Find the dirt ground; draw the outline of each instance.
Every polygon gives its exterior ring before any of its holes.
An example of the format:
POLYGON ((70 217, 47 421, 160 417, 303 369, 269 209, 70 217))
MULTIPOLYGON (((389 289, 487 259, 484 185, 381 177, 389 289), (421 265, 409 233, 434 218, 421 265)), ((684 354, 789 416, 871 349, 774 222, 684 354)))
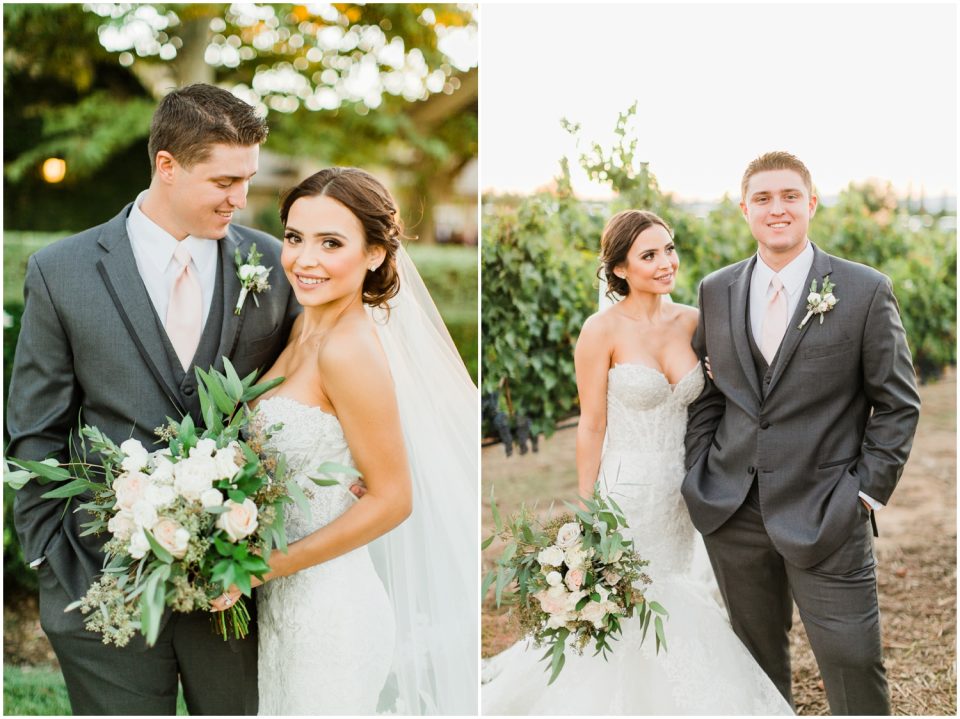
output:
MULTIPOLYGON (((878 581, 885 662, 895 715, 957 715, 956 688, 956 524, 956 375, 952 372, 941 381, 921 387, 922 412, 912 454, 891 503, 877 514, 880 536, 875 545, 878 562, 878 581)), ((483 537, 491 535, 490 492, 494 486, 498 507, 507 513, 524 501, 529 507, 536 503, 543 514, 562 510, 561 500, 575 496, 576 480, 574 465, 575 429, 564 429, 540 443, 540 453, 506 458, 501 444, 483 449, 483 537)), ((829 713, 820 676, 797 612, 791 637, 796 708, 800 715, 821 715, 829 713)), ((508 608, 495 609, 491 591, 483 603, 482 653, 485 658, 502 650, 520 638, 508 608)), ((499 551, 495 542, 483 555, 484 573, 492 566, 499 551)))

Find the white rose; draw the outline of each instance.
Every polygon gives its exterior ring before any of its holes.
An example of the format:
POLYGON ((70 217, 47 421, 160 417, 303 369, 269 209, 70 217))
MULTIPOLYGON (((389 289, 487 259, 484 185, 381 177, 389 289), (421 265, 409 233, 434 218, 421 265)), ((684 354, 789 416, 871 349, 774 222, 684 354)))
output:
POLYGON ((570 595, 561 584, 534 594, 534 597, 539 600, 542 610, 547 613, 552 615, 566 612, 568 611, 570 595))
POLYGON ((563 627, 570 622, 575 620, 576 618, 575 614, 571 612, 565 612, 550 616, 547 621, 547 627, 553 629, 558 629, 563 627))
POLYGON ((538 554, 537 561, 543 566, 549 566, 558 567, 564 562, 564 553, 562 549, 554 545, 541 550, 538 554))
POLYGON ((144 499, 135 504, 132 509, 132 517, 137 526, 146 529, 150 529, 158 522, 158 516, 156 507, 144 499))
POLYGON ((128 551, 131 556, 136 559, 140 559, 144 557, 146 553, 150 548, 146 535, 142 529, 137 529, 131 537, 128 551))
POLYGON ((108 522, 107 529, 113 536, 125 541, 129 541, 136 527, 133 518, 132 513, 127 511, 122 511, 112 517, 108 522))
POLYGON ((198 440, 197 445, 190 450, 189 457, 192 458, 196 456, 201 457, 211 457, 217 449, 215 440, 207 438, 198 440))
POLYGON ((176 497, 176 493, 171 485, 166 483, 160 484, 151 482, 146 491, 143 499, 157 508, 165 507, 173 503, 176 497))
POLYGON ((221 506, 224 501, 223 495, 219 489, 211 488, 201 493, 199 500, 201 504, 204 508, 217 507, 221 506))
POLYGON ((819 305, 822 300, 821 295, 815 292, 811 292, 807 298, 807 303, 812 304, 819 305))
POLYGON ((258 265, 243 264, 239 269, 238 273, 241 280, 245 282, 262 276, 266 276, 268 272, 265 267, 258 265))
POLYGON ((172 485, 174 477, 174 465, 167 456, 156 452, 153 457, 154 470, 150 475, 152 482, 156 484, 167 485, 172 485))
POLYGON ((237 503, 232 500, 226 500, 224 505, 229 510, 219 515, 215 525, 226 532, 231 541, 236 542, 252 534, 258 526, 257 517, 258 511, 256 506, 252 500, 246 499, 241 503, 237 503))
POLYGON ((556 571, 550 571, 546 576, 546 580, 549 585, 553 587, 560 585, 563 579, 562 575, 556 571))
POLYGON ((228 446, 217 451, 214 457, 220 478, 232 479, 241 468, 237 463, 237 454, 238 446, 236 442, 231 442, 228 446))
POLYGON ((580 545, 576 545, 567 549, 565 553, 564 560, 569 569, 579 569, 583 568, 589 555, 588 551, 584 550, 580 545))
POLYGON ((138 471, 123 473, 113 481, 113 489, 116 495, 116 504, 122 510, 130 511, 136 503, 143 498, 151 482, 150 477, 138 471))
POLYGON ((120 446, 120 451, 124 453, 125 457, 121 462, 122 468, 128 472, 135 472, 144 468, 149 458, 149 453, 143 446, 139 440, 131 438, 123 442, 120 446))
POLYGON ((579 522, 571 522, 563 525, 558 529, 556 540, 556 546, 566 549, 577 543, 581 535, 581 528, 579 522))
POLYGON ((204 491, 211 488, 214 480, 219 479, 219 471, 213 458, 201 456, 192 457, 177 463, 174 469, 174 487, 179 494, 189 501, 197 501, 204 491))
POLYGON ((580 589, 585 578, 585 573, 583 569, 569 569, 564 579, 564 582, 568 589, 572 591, 576 591, 580 589))
POLYGON ((188 531, 177 522, 171 519, 164 518, 155 525, 152 531, 155 538, 158 544, 172 554, 176 559, 182 559, 186 553, 188 547, 190 536, 188 531))
POLYGON ((621 579, 622 577, 614 571, 607 569, 603 571, 603 578, 609 583, 611 587, 615 586, 621 579))
POLYGON ((823 313, 827 311, 830 307, 828 303, 824 301, 818 305, 817 310, 819 313, 823 313))
POLYGON ((579 611, 579 619, 592 623, 596 629, 602 629, 604 620, 607 613, 607 608, 604 603, 590 601, 579 611))
POLYGON ((827 305, 831 308, 837 304, 837 298, 831 293, 829 293, 824 296, 823 301, 827 303, 827 305))

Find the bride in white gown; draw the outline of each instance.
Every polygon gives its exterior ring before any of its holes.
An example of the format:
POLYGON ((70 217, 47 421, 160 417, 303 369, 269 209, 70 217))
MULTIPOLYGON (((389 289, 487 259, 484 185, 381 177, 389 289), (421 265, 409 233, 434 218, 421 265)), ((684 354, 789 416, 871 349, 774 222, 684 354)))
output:
MULTIPOLYGON (((257 590, 259 713, 264 715, 477 714, 477 582, 469 570, 476 547, 469 529, 476 512, 477 393, 416 270, 401 247, 397 207, 387 190, 371 175, 355 168, 331 168, 309 177, 283 197, 281 215, 285 228, 281 265, 304 311, 294 324, 288 344, 262 381, 283 375, 284 382, 258 402, 256 424, 272 432, 266 447, 283 453, 291 475, 308 496, 309 513, 287 504, 285 518, 289 552, 273 551, 265 584, 257 590), (357 468, 363 474, 363 489, 357 492, 352 476, 335 475, 338 485, 319 487, 311 479, 324 461, 357 468)), ((233 591, 216 600, 217 610, 237 599, 233 591)))
POLYGON ((653 213, 632 210, 617 214, 604 229, 600 256, 612 290, 625 299, 587 319, 579 338, 575 356, 581 411, 577 439, 577 469, 580 495, 589 496, 598 477, 603 493, 611 495, 624 511, 637 552, 650 563, 646 570, 652 581, 646 595, 664 606, 671 615, 665 625, 667 649, 656 653, 652 636, 642 644, 637 617, 624 623, 622 637, 606 661, 587 647, 581 657, 569 651, 564 669, 549 688, 541 651, 522 641, 487 662, 481 694, 482 713, 489 715, 579 714, 592 715, 791 715, 791 708, 734 633, 719 600, 715 582, 698 559, 700 539, 690 521, 679 490, 684 474, 684 440, 687 407, 700 393, 706 380, 689 343, 698 319, 696 309, 668 302, 679 264, 669 227, 653 213))

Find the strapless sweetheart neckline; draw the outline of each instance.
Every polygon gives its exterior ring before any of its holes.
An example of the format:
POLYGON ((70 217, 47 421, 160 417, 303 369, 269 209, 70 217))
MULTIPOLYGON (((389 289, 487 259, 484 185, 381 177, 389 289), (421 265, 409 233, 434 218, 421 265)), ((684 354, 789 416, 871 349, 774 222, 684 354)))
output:
POLYGON ((338 420, 338 418, 335 414, 325 411, 319 406, 306 404, 286 395, 281 395, 272 395, 261 399, 254 408, 255 409, 266 402, 282 400, 307 410, 314 410, 324 415, 338 420))
POLYGON ((698 369, 702 364, 698 361, 675 383, 670 383, 668 377, 660 370, 645 364, 637 362, 617 363, 607 371, 608 373, 621 368, 639 368, 647 370, 662 378, 666 383, 673 390, 680 385, 698 369))

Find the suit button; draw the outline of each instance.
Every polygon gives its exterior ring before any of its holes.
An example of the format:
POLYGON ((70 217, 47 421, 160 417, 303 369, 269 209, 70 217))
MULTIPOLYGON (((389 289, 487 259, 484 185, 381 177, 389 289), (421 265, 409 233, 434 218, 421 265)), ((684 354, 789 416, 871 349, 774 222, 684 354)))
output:
POLYGON ((769 428, 770 425, 768 421, 764 420, 760 422, 760 428, 764 430, 768 428, 769 428))
POLYGON ((183 389, 183 391, 184 395, 190 397, 191 395, 192 397, 195 392, 195 388, 192 386, 188 386, 183 389))
POLYGON ((756 472, 756 468, 753 466, 749 466, 747 470, 749 475, 754 475, 756 472))

